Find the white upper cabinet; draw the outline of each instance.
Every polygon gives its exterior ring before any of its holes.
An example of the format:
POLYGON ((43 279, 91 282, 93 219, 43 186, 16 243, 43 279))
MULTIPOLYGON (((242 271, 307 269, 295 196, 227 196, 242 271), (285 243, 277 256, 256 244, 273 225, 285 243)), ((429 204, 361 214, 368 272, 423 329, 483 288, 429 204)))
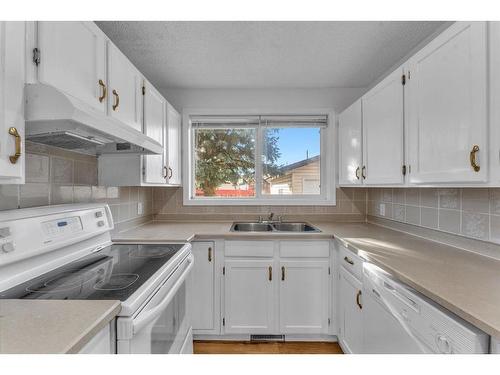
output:
POLYGON ((362 156, 362 109, 361 100, 358 100, 342 112, 339 116, 339 184, 342 185, 362 184, 362 180, 361 171, 363 163, 362 156))
POLYGON ((167 102, 167 153, 168 183, 171 185, 181 185, 181 115, 167 102))
POLYGON ((164 153, 160 155, 149 155, 143 156, 144 170, 144 182, 157 184, 166 183, 167 170, 166 165, 165 137, 166 133, 166 101, 150 83, 146 81, 144 84, 144 134, 154 139, 164 146, 164 153))
POLYGON ((36 47, 40 54, 40 62, 38 66, 38 81, 50 85, 86 103, 93 108, 102 112, 106 111, 107 94, 106 87, 107 80, 106 73, 106 38, 103 32, 92 22, 54 22, 42 21, 37 23, 38 42, 36 47))
POLYGON ((403 184, 404 180, 403 170, 404 162, 404 116, 403 93, 404 86, 402 79, 404 73, 402 67, 391 74, 362 97, 363 148, 363 156, 364 162, 360 172, 366 185, 383 185, 388 184, 392 185, 403 184))
POLYGON ((142 108, 143 102, 142 97, 143 77, 135 67, 119 49, 112 43, 108 40, 108 91, 108 112, 112 117, 137 130, 142 132, 142 108))
POLYGON ((24 129, 25 131, 24 114, 25 57, 25 22, 12 22, 0 22, 0 184, 13 183, 17 184, 24 183, 25 175, 24 129))
POLYGON ((487 181, 488 176, 487 113, 487 22, 456 22, 412 57, 408 62, 409 78, 407 88, 407 113, 410 174, 410 182, 418 184, 435 183, 466 183, 487 181))

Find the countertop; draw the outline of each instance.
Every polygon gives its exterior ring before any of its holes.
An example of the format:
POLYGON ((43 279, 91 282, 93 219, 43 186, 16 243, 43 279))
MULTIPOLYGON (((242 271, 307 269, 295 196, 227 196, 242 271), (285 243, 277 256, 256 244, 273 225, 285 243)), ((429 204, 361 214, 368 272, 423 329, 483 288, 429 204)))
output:
POLYGON ((107 324, 120 312, 120 301, 56 300, 0 300, 0 354, 48 354, 77 353, 107 324))
POLYGON ((229 231, 232 222, 180 222, 156 221, 115 235, 114 241, 121 242, 129 241, 150 243, 159 242, 184 242, 196 239, 223 238, 227 239, 244 238, 335 238, 352 251, 389 272, 421 293, 487 333, 500 338, 500 261, 484 256, 403 232, 368 223, 335 223, 313 222, 322 232, 305 234, 299 233, 288 234, 274 233, 237 233, 229 231))

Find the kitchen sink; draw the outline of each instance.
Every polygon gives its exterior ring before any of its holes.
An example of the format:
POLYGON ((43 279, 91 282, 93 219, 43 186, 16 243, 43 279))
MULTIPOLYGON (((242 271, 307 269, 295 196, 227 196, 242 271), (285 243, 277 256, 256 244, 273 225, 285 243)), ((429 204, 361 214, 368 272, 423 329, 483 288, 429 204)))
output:
POLYGON ((310 233, 314 233, 321 232, 319 229, 307 223, 301 222, 281 222, 271 223, 249 222, 234 222, 231 228, 231 232, 287 232, 310 233))
POLYGON ((320 230, 313 226, 307 223, 303 223, 299 222, 295 223, 287 222, 279 222, 281 223, 277 223, 273 224, 273 226, 277 231, 286 232, 320 232, 320 230))

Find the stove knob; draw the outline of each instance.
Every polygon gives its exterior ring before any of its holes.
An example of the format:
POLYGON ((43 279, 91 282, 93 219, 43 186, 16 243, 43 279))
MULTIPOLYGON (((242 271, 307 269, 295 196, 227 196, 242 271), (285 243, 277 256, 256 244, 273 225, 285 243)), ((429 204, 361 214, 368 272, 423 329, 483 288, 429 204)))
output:
POLYGON ((8 227, 2 227, 4 228, 0 228, 0 238, 5 238, 10 236, 11 235, 10 228, 8 227))
POLYGON ((7 242, 2 245, 2 251, 5 253, 9 253, 15 250, 15 248, 13 242, 7 242))
POLYGON ((438 349, 439 349, 440 353, 446 354, 450 354, 451 352, 451 344, 447 337, 443 335, 439 335, 436 337, 436 341, 438 349))
POLYGON ((98 221, 97 223, 98 227, 103 227, 105 224, 105 222, 103 221, 98 221))
POLYGON ((95 213, 95 217, 98 218, 102 217, 103 215, 102 211, 98 211, 96 212, 95 213))

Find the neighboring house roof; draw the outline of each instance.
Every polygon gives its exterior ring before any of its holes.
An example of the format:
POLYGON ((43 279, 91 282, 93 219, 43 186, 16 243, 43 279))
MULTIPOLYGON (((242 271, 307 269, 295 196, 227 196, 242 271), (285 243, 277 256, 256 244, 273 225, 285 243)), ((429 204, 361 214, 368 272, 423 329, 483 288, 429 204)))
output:
POLYGON ((280 168, 280 173, 285 174, 293 170, 304 166, 320 160, 320 155, 318 155, 313 157, 296 162, 292 164, 287 165, 280 168))

